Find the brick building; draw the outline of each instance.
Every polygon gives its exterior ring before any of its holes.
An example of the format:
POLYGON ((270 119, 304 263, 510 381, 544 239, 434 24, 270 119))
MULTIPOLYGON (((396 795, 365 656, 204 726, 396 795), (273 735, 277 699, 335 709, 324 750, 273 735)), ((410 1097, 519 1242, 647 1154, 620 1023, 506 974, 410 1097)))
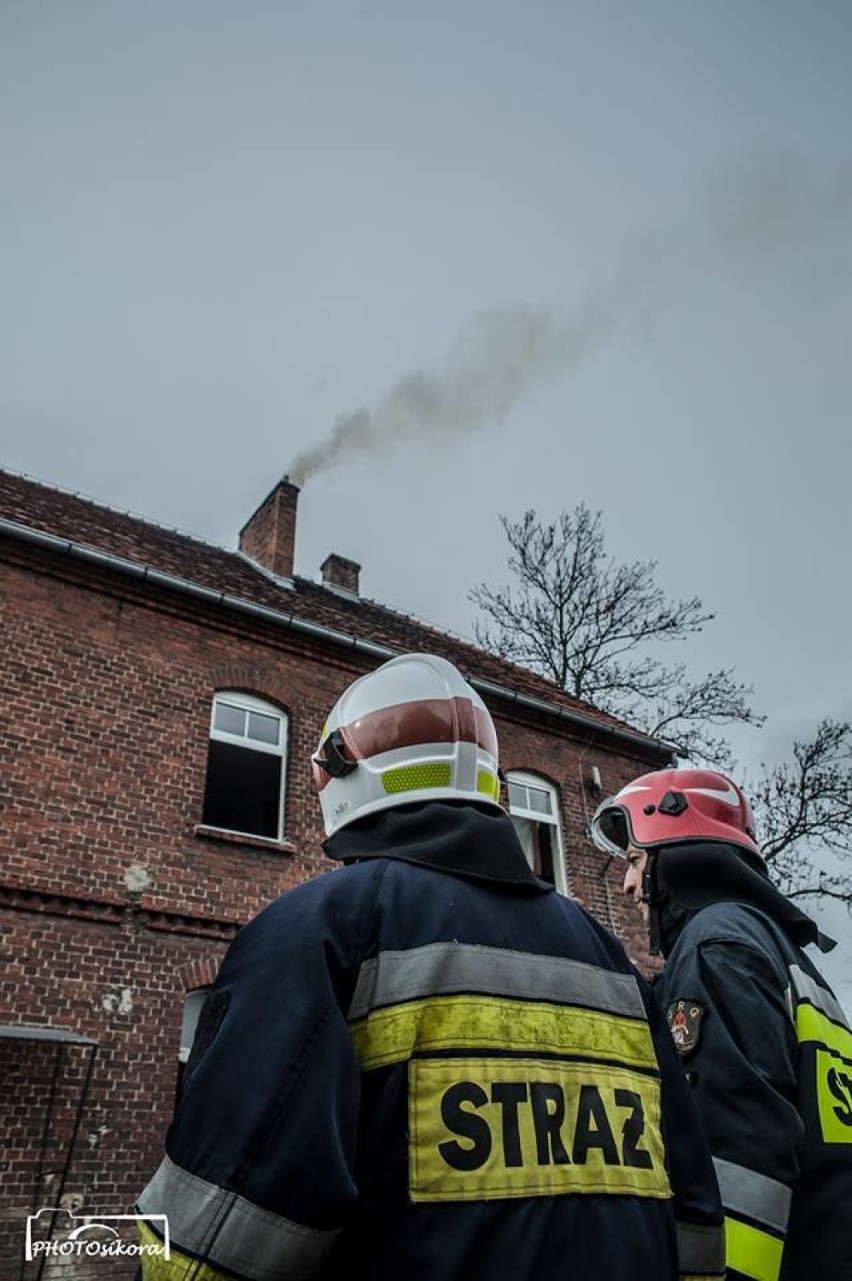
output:
POLYGON ((9 473, 0 473, 0 610, 2 618, 2 782, 0 786, 0 1066, 3 1149, 0 1171, 0 1276, 36 1275, 36 1264, 21 1264, 25 1218, 41 1206, 124 1214, 157 1164, 200 999, 237 928, 293 883, 329 870, 309 767, 326 712, 349 681, 401 651, 424 650, 445 654, 476 684, 496 719, 513 818, 536 868, 622 936, 635 960, 647 960, 634 915, 620 899, 620 874, 592 846, 584 833, 597 800, 639 771, 668 762, 669 750, 524 670, 359 595, 359 565, 334 552, 327 557, 320 583, 293 575, 298 490, 284 479, 240 531, 239 551, 224 550, 9 473))

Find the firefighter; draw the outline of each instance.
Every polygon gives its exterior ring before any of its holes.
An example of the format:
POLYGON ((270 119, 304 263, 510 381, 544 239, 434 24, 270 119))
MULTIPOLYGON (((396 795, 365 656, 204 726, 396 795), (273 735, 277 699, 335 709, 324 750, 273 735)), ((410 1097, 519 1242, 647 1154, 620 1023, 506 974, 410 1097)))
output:
POLYGON ((834 944, 820 934, 814 922, 772 885, 759 848, 751 808, 739 787, 721 774, 703 769, 667 769, 639 777, 597 808, 592 833, 598 846, 629 861, 623 886, 648 919, 652 948, 668 959, 656 988, 698 1106, 714 1160, 725 1209, 728 1277, 765 1281, 852 1278, 852 1032, 840 1004, 802 947, 814 943, 826 951, 834 944))
POLYGON ((191 1277, 278 1281, 362 1277, 377 1281, 543 1281, 567 1277, 656 1281, 724 1276, 723 1216, 712 1165, 679 1063, 659 1010, 618 943, 580 908, 534 877, 499 799, 498 748, 493 722, 481 698, 448 661, 415 653, 394 659, 350 686, 331 712, 312 763, 331 857, 345 866, 286 892, 237 935, 202 1014, 163 1162, 139 1200, 146 1246, 157 1249, 155 1214, 169 1218, 171 1259, 151 1256, 143 1265, 146 1281, 191 1277))

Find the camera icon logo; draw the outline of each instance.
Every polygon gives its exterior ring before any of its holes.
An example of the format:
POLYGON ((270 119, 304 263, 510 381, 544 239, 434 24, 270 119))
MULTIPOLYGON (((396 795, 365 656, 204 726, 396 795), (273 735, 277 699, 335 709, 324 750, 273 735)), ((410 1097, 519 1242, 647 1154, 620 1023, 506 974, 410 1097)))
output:
POLYGON ((171 1258, 168 1216, 153 1214, 144 1216, 136 1214, 118 1215, 81 1213, 77 1214, 60 1207, 43 1207, 35 1214, 27 1217, 25 1239, 25 1260, 30 1261, 42 1256, 104 1258, 155 1256, 167 1261, 171 1258), (55 1228, 63 1220, 71 1226, 62 1240, 52 1239, 55 1228), (138 1226, 144 1222, 149 1229, 144 1240, 138 1239, 138 1226), (129 1227, 136 1228, 133 1240, 125 1240, 129 1227))

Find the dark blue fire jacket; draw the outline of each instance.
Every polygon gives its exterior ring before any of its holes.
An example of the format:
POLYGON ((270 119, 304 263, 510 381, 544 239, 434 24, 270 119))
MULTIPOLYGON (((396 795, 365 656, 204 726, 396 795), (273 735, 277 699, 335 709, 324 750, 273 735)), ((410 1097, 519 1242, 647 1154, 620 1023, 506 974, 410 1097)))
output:
POLYGON ((659 1281, 724 1275, 723 1219, 716 1181, 680 1063, 656 1002, 616 941, 579 907, 531 877, 508 818, 470 806, 434 803, 361 821, 328 844, 330 854, 359 861, 285 893, 240 933, 227 954, 198 1030, 180 1107, 167 1138, 165 1160, 139 1200, 140 1213, 169 1219, 171 1259, 151 1258, 143 1265, 146 1281, 239 1279, 264 1281, 366 1277, 374 1281, 538 1281, 569 1277, 659 1281))
POLYGON ((852 1276, 852 1035, 843 1010, 821 975, 780 924, 752 905, 721 901, 696 912, 687 922, 675 942, 657 989, 678 1040, 715 1162, 726 1213, 729 1277, 765 1281, 844 1281, 852 1276))

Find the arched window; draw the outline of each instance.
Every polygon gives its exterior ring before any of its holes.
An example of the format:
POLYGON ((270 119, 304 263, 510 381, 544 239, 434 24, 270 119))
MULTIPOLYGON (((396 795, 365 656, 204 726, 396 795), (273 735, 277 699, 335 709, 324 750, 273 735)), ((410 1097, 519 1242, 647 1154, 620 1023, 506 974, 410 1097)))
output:
POLYGON ((285 779, 286 715, 273 705, 253 696, 239 692, 221 691, 213 699, 203 816, 203 825, 228 831, 280 840, 283 834, 283 804, 285 779))
POLYGON ((510 771, 507 775, 507 786, 510 816, 528 861, 536 875, 554 885, 559 892, 567 895, 567 879, 559 817, 558 792, 552 784, 537 775, 520 771, 510 771))

